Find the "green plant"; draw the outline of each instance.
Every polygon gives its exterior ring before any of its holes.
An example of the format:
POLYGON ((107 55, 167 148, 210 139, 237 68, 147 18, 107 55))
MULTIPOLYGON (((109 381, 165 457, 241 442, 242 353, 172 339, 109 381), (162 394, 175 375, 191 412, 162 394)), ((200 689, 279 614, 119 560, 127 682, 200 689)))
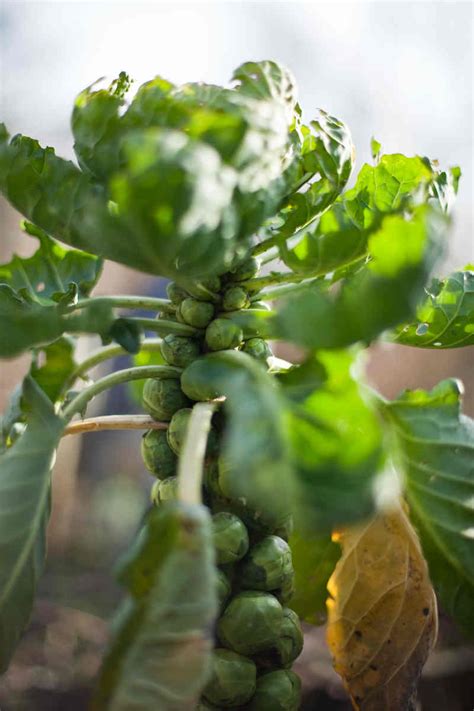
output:
MULTIPOLYGON (((380 154, 380 144, 373 140, 374 165, 363 165, 352 188, 347 189, 355 155, 347 126, 323 111, 304 125, 291 72, 273 62, 248 62, 235 71, 232 89, 203 84, 174 85, 158 76, 127 100, 131 82, 123 72, 109 87, 88 87, 75 102, 72 123, 78 167, 32 139, 0 130, 0 191, 25 217, 24 230, 40 243, 32 258, 15 257, 0 267, 0 357, 31 352, 31 371, 14 391, 2 419, 0 465, 0 667, 5 670, 29 618, 44 556, 53 455, 64 432, 87 431, 86 406, 97 394, 120 383, 134 382, 148 416, 116 416, 113 427, 147 429, 141 444, 145 464, 154 476, 152 503, 137 542, 124 557, 117 574, 127 592, 97 684, 92 708, 115 711, 237 708, 294 711, 300 706, 300 681, 290 667, 303 646, 299 621, 324 622, 328 587, 328 643, 357 709, 411 709, 417 680, 436 635, 436 604, 430 578, 445 609, 468 631, 473 632, 474 426, 460 411, 461 386, 451 379, 429 391, 408 391, 389 403, 365 384, 361 360, 364 347, 379 338, 414 347, 440 349, 474 345, 474 273, 467 268, 429 281, 442 255, 460 175, 458 167, 444 171, 427 158, 380 154), (105 258, 169 280, 166 299, 137 296, 91 296, 105 258), (74 389, 94 366, 124 352, 135 354, 135 364, 74 389), (301 348, 301 359, 295 365, 273 356, 267 341, 287 341, 301 348), (78 363, 75 352, 80 334, 99 334, 104 346, 78 363), (148 309, 150 318, 116 315, 122 309, 148 309)), ((94 429, 110 426, 110 420, 94 418, 94 429)))

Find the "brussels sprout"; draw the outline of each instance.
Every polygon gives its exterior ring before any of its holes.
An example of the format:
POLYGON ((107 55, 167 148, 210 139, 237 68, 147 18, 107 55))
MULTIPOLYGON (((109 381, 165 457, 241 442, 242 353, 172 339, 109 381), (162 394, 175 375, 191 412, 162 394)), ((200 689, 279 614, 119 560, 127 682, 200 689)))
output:
POLYGON ((228 577, 222 569, 216 568, 216 576, 217 596, 219 603, 221 607, 225 604, 231 593, 231 584, 228 577))
POLYGON ((198 341, 192 338, 169 334, 163 338, 161 345, 161 353, 166 362, 173 366, 184 368, 200 356, 200 347, 198 341))
POLYGON ((239 567, 241 586, 246 589, 271 591, 280 588, 289 579, 293 577, 291 550, 287 542, 275 535, 269 535, 254 545, 239 567))
POLYGON ((243 330, 236 324, 228 319, 217 318, 210 323, 207 328, 205 334, 205 341, 208 348, 212 351, 226 350, 236 348, 241 342, 243 338, 243 330))
POLYGON ((220 291, 221 287, 221 281, 220 277, 216 275, 217 276, 211 276, 204 279, 200 280, 198 284, 211 292, 216 294, 220 291))
POLYGON ((196 328, 204 328, 209 324, 213 317, 214 313, 214 307, 212 303, 205 301, 201 301, 189 297, 184 299, 179 306, 178 312, 185 323, 196 328))
POLYGON ((294 527, 294 523, 292 515, 288 515, 284 521, 282 521, 280 525, 272 532, 276 535, 288 542, 293 531, 294 527))
POLYGON ((155 482, 151 490, 151 502, 156 505, 161 504, 166 501, 177 499, 178 477, 176 476, 172 476, 163 480, 159 480, 155 482))
POLYGON ((246 528, 241 519, 229 512, 220 512, 213 515, 212 519, 213 533, 213 541, 216 553, 216 559, 218 564, 236 563, 247 553, 249 545, 248 533, 246 528))
POLYGON ((174 282, 169 282, 166 288, 167 294, 169 298, 173 304, 178 305, 186 298, 190 295, 180 286, 174 282))
POLYGON ((258 656, 255 660, 258 666, 265 668, 289 668, 302 651, 303 647, 304 638, 299 618, 297 614, 289 608, 283 608, 283 620, 279 637, 271 649, 258 656))
POLYGON ((223 311, 231 311, 244 309, 249 307, 250 302, 246 290, 239 286, 232 286, 226 290, 223 297, 222 305, 223 311))
POLYGON ((159 479, 164 479, 171 476, 175 473, 177 458, 175 454, 171 449, 167 441, 167 435, 165 430, 150 430, 143 435, 141 442, 141 452, 143 460, 147 469, 159 479))
POLYGON ((273 355, 271 348, 265 340, 261 338, 255 337, 256 338, 251 338, 245 341, 243 345, 241 350, 251 356, 258 360, 262 361, 266 361, 269 357, 273 355))
POLYGON ((238 706, 249 701, 256 689, 256 666, 253 661, 230 650, 218 648, 214 650, 212 657, 212 677, 203 692, 204 698, 212 703, 226 708, 238 706))
POLYGON ((268 593, 257 591, 244 591, 235 596, 226 607, 218 623, 218 635, 222 644, 241 654, 252 655, 270 648, 276 641, 279 636, 283 619, 283 609, 276 597, 268 593))
POLYGON ((247 258, 231 270, 229 276, 232 281, 243 281, 254 278, 259 273, 261 265, 260 260, 252 256, 247 258))
POLYGON ((287 670, 279 670, 265 674, 258 679, 256 691, 251 701, 247 707, 248 711, 296 711, 299 709, 301 700, 301 682, 298 676, 294 672, 287 670))
POLYGON ((179 380, 173 378, 167 379, 161 379, 154 378, 146 380, 143 390, 142 397, 143 408, 156 420, 170 421, 174 413, 180 409, 189 405, 189 401, 182 391, 179 380))
POLYGON ((183 408, 174 413, 167 430, 167 441, 172 450, 178 455, 184 443, 188 424, 192 411, 192 408, 183 408))
POLYGON ((275 595, 282 605, 288 604, 294 595, 295 590, 294 575, 288 578, 278 590, 273 591, 274 596, 275 595))
POLYGON ((158 321, 159 320, 165 320, 169 321, 178 322, 179 320, 176 311, 161 311, 157 316, 158 321))

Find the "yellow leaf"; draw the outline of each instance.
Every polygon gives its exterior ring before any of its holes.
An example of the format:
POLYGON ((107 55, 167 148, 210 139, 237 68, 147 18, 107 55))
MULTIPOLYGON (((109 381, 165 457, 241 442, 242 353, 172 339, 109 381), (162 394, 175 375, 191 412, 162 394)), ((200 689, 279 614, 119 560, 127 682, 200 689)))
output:
POLYGON ((415 708, 416 687, 423 666, 436 640, 437 630, 437 607, 434 593, 417 537, 405 513, 401 509, 378 516, 368 523, 339 531, 337 537, 342 547, 342 555, 328 583, 328 622, 327 639, 336 671, 340 674, 351 697, 355 709, 362 711, 410 711, 415 708))

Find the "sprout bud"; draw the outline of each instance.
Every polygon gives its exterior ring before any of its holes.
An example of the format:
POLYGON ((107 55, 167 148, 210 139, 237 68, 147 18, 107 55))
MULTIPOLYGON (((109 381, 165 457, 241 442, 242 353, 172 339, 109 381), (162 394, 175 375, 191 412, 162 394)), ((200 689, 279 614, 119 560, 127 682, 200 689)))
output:
POLYGON ((298 676, 294 672, 287 670, 279 670, 265 674, 258 679, 256 691, 251 701, 248 706, 248 711, 296 711, 299 709, 301 700, 301 682, 298 676))
POLYGON ((192 412, 192 408, 184 408, 176 411, 170 422, 167 432, 167 441, 172 450, 177 454, 179 454, 184 443, 186 435, 189 419, 192 412))
POLYGON ((261 338, 255 337, 256 338, 251 338, 245 341, 242 347, 242 351, 253 357, 257 360, 266 362, 269 357, 273 355, 271 348, 265 340, 261 338))
POLYGON ((177 459, 175 454, 168 445, 166 430, 150 430, 143 435, 141 443, 141 452, 143 460, 147 469, 159 479, 161 480, 173 475, 175 472, 177 459))
POLYGON ((176 500, 177 496, 178 480, 178 476, 172 476, 161 481, 159 480, 155 482, 151 490, 151 500, 153 504, 158 505, 171 500, 176 500))
POLYGON ((233 311, 248 308, 250 302, 246 290, 239 286, 232 286, 225 291, 223 298, 222 307, 224 311, 233 311))
POLYGON ((214 306, 210 303, 206 301, 200 301, 196 299, 188 297, 182 301, 179 307, 179 314, 185 323, 196 328, 204 328, 209 324, 213 317, 214 313, 214 306))
POLYGON ((201 355, 199 343, 195 339, 182 336, 178 336, 173 334, 169 334, 162 339, 161 348, 161 353, 166 362, 173 366, 184 368, 201 355))
POLYGON ((283 620, 279 636, 272 648, 268 650, 256 659, 257 665, 263 668, 289 668, 302 651, 303 647, 304 638, 299 618, 297 614, 289 608, 283 608, 283 620))
POLYGON ((222 608, 227 601, 231 593, 231 584, 227 576, 224 571, 216 567, 216 578, 217 596, 219 604, 222 608))
POLYGON ((243 281, 254 278, 259 273, 261 264, 259 260, 255 257, 248 257, 243 261, 239 263, 236 267, 232 269, 230 273, 230 277, 232 281, 243 281))
POLYGON ((249 545, 249 541, 247 529, 241 520, 233 514, 228 512, 219 512, 214 515, 212 520, 213 530, 213 541, 216 553, 216 559, 218 564, 236 563, 247 553, 249 545))
POLYGON ((218 623, 218 637, 224 645, 241 654, 252 655, 270 648, 275 643, 279 636, 283 619, 283 609, 277 599, 271 594, 258 591, 244 591, 235 596, 226 607, 218 623))
POLYGON ((231 320, 218 318, 210 322, 206 330, 205 337, 206 344, 211 351, 216 351, 232 349, 238 347, 243 338, 243 333, 241 328, 231 320))
POLYGON ((173 378, 163 379, 154 378, 146 380, 143 390, 142 397, 143 408, 156 420, 160 420, 169 421, 176 411, 188 405, 189 401, 181 390, 180 381, 173 378))
POLYGON ((225 708, 239 706, 250 700, 256 689, 256 667, 253 661, 226 649, 214 649, 212 661, 212 676, 203 693, 204 698, 217 706, 225 708))
POLYGON ((168 297, 173 304, 178 305, 186 298, 190 295, 180 286, 174 282, 169 282, 166 288, 167 293, 168 297))
POLYGON ((278 536, 272 535, 266 537, 252 547, 240 566, 240 582, 242 587, 247 589, 271 591, 280 588, 289 580, 293 579, 293 570, 291 552, 288 543, 278 536))

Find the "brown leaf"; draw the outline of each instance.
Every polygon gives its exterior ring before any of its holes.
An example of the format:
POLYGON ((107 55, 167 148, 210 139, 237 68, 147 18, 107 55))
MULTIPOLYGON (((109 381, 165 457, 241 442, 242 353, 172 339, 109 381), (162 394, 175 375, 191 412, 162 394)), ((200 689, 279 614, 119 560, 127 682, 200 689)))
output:
POLYGON ((401 509, 373 518, 368 524, 351 527, 337 535, 342 547, 342 555, 328 584, 328 624, 327 639, 336 671, 340 674, 351 697, 355 709, 362 711, 410 711, 415 708, 417 682, 425 662, 436 640, 437 630, 437 610, 436 599, 428 575, 427 567, 416 535, 405 513, 401 509))

